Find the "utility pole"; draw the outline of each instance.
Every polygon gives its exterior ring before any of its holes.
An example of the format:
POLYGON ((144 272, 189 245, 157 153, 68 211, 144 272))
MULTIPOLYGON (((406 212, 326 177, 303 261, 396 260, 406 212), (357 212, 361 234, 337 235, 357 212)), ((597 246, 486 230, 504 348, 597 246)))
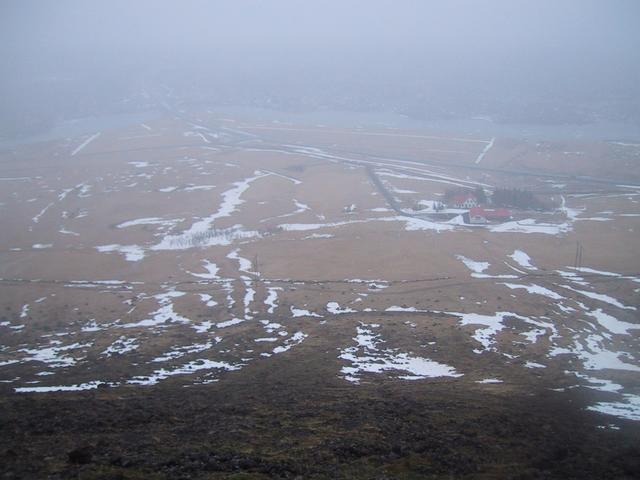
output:
POLYGON ((574 264, 574 268, 578 270, 580 270, 582 266, 583 248, 582 244, 578 241, 576 246, 576 250, 574 264))
POLYGON ((578 269, 579 271, 582 267, 583 248, 582 244, 581 243, 579 246, 579 252, 578 265, 578 269))

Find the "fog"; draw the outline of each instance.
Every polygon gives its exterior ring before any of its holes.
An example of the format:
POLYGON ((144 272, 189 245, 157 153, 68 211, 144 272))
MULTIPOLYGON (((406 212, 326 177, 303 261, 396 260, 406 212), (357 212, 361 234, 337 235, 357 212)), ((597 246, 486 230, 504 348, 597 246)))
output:
POLYGON ((79 479, 316 479, 503 478, 640 478, 640 0, 0 0, 0 477, 79 479))
POLYGON ((575 124, 603 121, 640 123, 640 29, 640 4, 633 0, 599 1, 592 0, 532 1, 513 0, 395 1, 290 1, 93 1, 67 0, 57 1, 5 0, 0 7, 0 45, 3 64, 0 88, 3 100, 0 134, 8 137, 45 130, 61 120, 109 113, 132 112, 190 105, 224 105, 265 107, 288 111, 336 110, 402 113, 413 118, 434 120, 483 116, 502 123, 575 124))

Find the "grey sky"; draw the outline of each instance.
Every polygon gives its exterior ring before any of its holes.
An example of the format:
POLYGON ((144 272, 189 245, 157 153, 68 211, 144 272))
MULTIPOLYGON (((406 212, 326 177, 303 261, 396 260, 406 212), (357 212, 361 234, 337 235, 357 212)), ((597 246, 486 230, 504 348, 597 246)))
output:
POLYGON ((463 102, 472 97, 482 109, 482 97, 492 106, 516 97, 554 98, 601 103, 615 99, 619 103, 633 104, 640 91, 640 2, 633 0, 339 0, 237 0, 233 1, 177 0, 100 1, 82 0, 4 0, 0 5, 0 45, 4 66, 2 87, 7 95, 17 89, 32 91, 44 82, 81 80, 83 86, 92 82, 97 97, 114 98, 112 88, 133 89, 142 81, 148 86, 165 82, 183 89, 208 84, 218 91, 217 102, 226 95, 230 101, 269 96, 323 96, 316 104, 328 103, 327 95, 380 96, 379 104, 397 105, 402 91, 404 108, 415 98, 447 98, 463 102))
POLYGON ((373 0, 312 1, 274 0, 265 1, 251 0, 224 1, 182 0, 93 1, 89 0, 5 0, 2 4, 2 28, 5 46, 18 53, 33 53, 34 49, 54 53, 82 52, 113 53, 176 51, 193 48, 209 51, 219 49, 251 49, 267 51, 277 48, 290 52, 311 49, 321 52, 337 53, 344 48, 348 51, 362 53, 400 48, 436 52, 441 48, 450 53, 463 52, 508 54, 519 50, 524 53, 570 51, 616 55, 625 51, 631 54, 639 39, 637 25, 640 18, 640 4, 632 0, 528 0, 450 0, 446 1, 412 0, 389 1, 373 0))

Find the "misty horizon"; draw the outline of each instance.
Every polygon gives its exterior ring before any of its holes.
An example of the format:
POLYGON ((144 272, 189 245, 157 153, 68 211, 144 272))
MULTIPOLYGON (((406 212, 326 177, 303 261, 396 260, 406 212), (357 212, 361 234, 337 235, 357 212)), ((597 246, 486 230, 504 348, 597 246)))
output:
POLYGON ((312 111, 325 108, 352 111, 394 112, 429 120, 486 116, 500 123, 581 124, 604 120, 637 125, 640 121, 640 34, 635 27, 640 15, 638 2, 620 0, 613 2, 567 0, 558 2, 505 1, 307 2, 282 1, 208 2, 86 2, 65 0, 60 2, 9 1, 2 4, 0 46, 6 64, 0 86, 6 100, 0 125, 6 137, 41 128, 60 120, 107 113, 139 111, 183 104, 250 106, 293 111, 312 111))

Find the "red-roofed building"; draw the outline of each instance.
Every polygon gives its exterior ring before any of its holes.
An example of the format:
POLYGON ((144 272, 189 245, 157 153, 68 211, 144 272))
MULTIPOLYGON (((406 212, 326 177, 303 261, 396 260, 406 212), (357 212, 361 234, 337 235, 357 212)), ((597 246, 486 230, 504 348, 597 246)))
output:
POLYGON ((477 206, 470 209, 469 214, 469 222, 472 224, 486 224, 492 221, 505 221, 511 219, 511 212, 505 208, 490 209, 479 206, 477 206))

